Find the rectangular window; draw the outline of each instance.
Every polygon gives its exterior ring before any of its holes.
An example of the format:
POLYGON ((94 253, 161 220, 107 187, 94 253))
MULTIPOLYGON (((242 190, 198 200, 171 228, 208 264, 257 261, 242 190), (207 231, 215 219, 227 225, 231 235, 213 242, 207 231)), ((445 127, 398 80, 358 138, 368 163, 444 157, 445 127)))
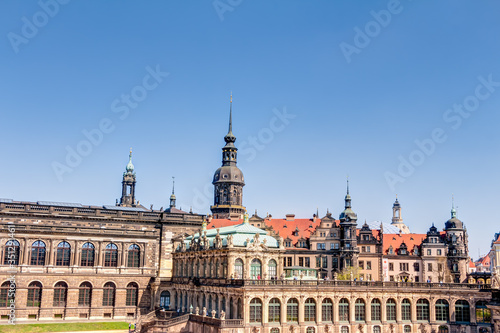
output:
POLYGON ((359 267, 362 269, 364 269, 364 262, 363 261, 359 261, 359 267))
POLYGON ((419 263, 414 263, 414 270, 415 272, 419 272, 419 263))
POLYGON ((310 258, 309 257, 305 257, 305 267, 310 267, 310 258))
POLYGON ((364 252, 362 253, 366 252, 366 247, 364 246, 361 247, 361 252, 364 252))
POLYGON ((409 269, 409 264, 407 263, 400 263, 400 271, 408 271, 409 269))
POLYGON ((332 260, 332 267, 333 269, 337 269, 338 267, 338 259, 337 257, 333 257, 332 260))
POLYGON ((366 247, 366 252, 370 253, 371 251, 371 247, 369 246, 366 247))
POLYGON ((431 249, 428 249, 427 251, 427 255, 432 255, 432 253, 431 249))
POLYGON ((389 263, 389 271, 394 271, 394 264, 393 263, 389 263))
POLYGON ((438 271, 442 272, 443 270, 443 265, 439 263, 438 264, 438 271))
POLYGON ((327 259, 328 259, 327 257, 323 257, 322 260, 322 268, 327 268, 327 259))
POLYGON ((419 276, 415 276, 415 282, 419 282, 419 276))
POLYGON ((437 255, 441 255, 442 253, 442 252, 439 248, 437 251, 437 255))
POLYGON ((321 267, 321 259, 320 257, 316 257, 316 266, 317 268, 321 267))
POLYGON ((431 272, 433 271, 432 263, 429 263, 428 266, 428 271, 431 272))
POLYGON ((394 276, 392 275, 390 275, 390 281, 394 281, 394 276))
POLYGON ((339 249, 339 243, 335 243, 335 249, 339 249))
POLYGON ((303 257, 299 257, 299 266, 304 267, 304 258, 303 257))
POLYGON ((368 281, 372 281, 372 275, 371 274, 367 274, 367 279, 368 281))
POLYGON ((330 250, 333 250, 335 247, 335 243, 330 243, 330 250))
POLYGON ((366 269, 369 270, 373 269, 372 268, 371 263, 371 261, 367 261, 366 265, 366 269))
POLYGON ((287 266, 289 267, 293 265, 292 262, 292 257, 287 257, 287 266))

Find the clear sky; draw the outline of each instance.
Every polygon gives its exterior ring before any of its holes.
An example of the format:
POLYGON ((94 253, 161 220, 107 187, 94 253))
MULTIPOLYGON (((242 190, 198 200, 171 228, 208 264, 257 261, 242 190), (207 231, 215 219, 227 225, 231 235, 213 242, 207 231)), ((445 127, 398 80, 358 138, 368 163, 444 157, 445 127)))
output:
POLYGON ((167 207, 172 176, 176 177, 177 206, 207 214, 213 199, 212 174, 221 164, 221 150, 227 130, 230 91, 233 92, 233 129, 239 149, 239 166, 245 174, 244 203, 248 210, 280 217, 293 212, 299 217, 311 217, 318 207, 322 217, 328 208, 337 217, 343 208, 346 176, 349 175, 354 210, 360 222, 379 220, 390 222, 396 193, 402 206, 402 217, 413 232, 424 233, 434 222, 441 230, 449 217, 453 193, 459 216, 468 228, 471 257, 487 253, 494 233, 500 231, 497 214, 500 160, 498 131, 500 98, 500 4, 496 1, 293 1, 237 0, 177 1, 2 1, 0 5, 0 69, 2 162, 0 166, 0 197, 18 200, 79 202, 85 204, 113 204, 120 195, 122 176, 131 146, 138 180, 136 196, 144 206, 167 207))

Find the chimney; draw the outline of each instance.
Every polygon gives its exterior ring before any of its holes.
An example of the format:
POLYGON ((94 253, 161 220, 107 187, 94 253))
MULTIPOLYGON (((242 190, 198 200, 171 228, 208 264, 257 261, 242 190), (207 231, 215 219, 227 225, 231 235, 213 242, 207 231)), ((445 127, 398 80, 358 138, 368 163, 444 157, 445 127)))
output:
POLYGON ((295 214, 286 214, 286 221, 294 221, 295 219, 295 214))

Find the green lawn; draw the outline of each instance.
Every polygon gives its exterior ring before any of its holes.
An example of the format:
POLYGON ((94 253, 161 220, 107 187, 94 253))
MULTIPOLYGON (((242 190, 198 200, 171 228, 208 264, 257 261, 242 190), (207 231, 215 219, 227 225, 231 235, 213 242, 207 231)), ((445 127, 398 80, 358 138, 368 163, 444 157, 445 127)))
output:
POLYGON ((54 332, 90 331, 109 330, 123 330, 128 329, 128 323, 124 322, 96 322, 94 323, 65 323, 43 324, 27 324, 5 325, 0 325, 0 333, 31 333, 54 332))

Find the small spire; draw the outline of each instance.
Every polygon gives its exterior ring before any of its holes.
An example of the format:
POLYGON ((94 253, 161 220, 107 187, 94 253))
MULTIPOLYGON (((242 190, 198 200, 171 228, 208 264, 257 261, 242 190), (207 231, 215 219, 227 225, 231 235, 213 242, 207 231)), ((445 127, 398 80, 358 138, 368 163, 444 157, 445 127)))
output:
POLYGON ((317 206, 316 217, 320 218, 319 217, 319 209, 317 206))
POLYGON ((245 211, 243 218, 243 223, 248 224, 249 222, 249 216, 247 212, 245 211))
POLYGON ((228 132, 224 139, 227 145, 231 145, 236 141, 236 137, 233 135, 232 130, 232 93, 231 91, 230 102, 230 108, 229 125, 228 132))
POLYGON ((172 208, 176 206, 176 197, 174 193, 175 191, 175 177, 172 177, 172 193, 170 197, 170 208, 172 208))
POLYGON ((347 176, 347 195, 349 195, 349 176, 347 176))
POLYGON ((130 148, 129 155, 129 161, 126 166, 126 170, 128 173, 132 173, 134 170, 134 165, 132 163, 132 148, 130 148))
POLYGON ((454 196, 452 193, 452 205, 451 214, 451 218, 456 218, 457 213, 454 205, 454 196))

